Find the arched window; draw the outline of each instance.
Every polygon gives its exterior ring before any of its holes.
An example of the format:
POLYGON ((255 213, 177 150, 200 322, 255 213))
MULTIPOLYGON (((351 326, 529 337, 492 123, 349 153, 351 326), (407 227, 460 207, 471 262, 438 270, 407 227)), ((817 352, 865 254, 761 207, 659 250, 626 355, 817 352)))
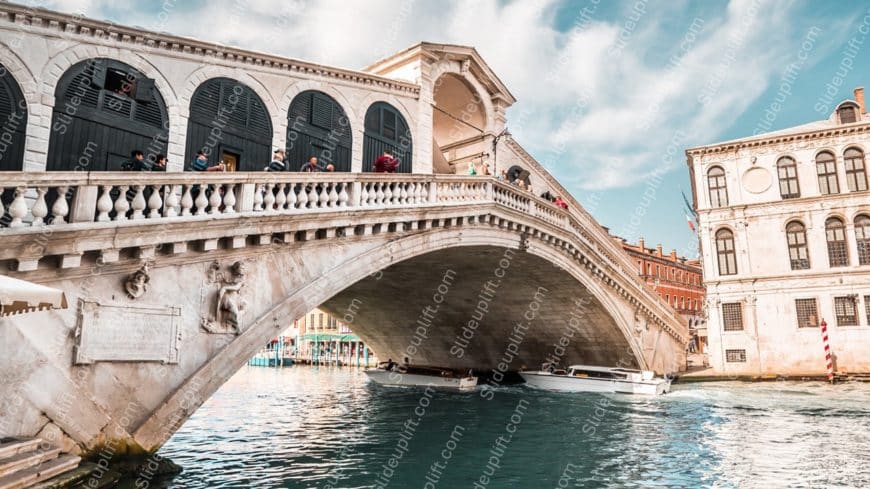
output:
POLYGON ((856 242, 857 242, 858 260, 860 265, 870 265, 870 216, 864 215, 863 214, 856 217, 854 221, 856 242))
POLYGON ((25 132, 27 121, 27 105, 18 83, 4 66, 0 63, 0 171, 21 171, 23 167, 25 132))
POLYGON ((320 165, 324 167, 328 164, 333 164, 336 171, 348 172, 351 168, 352 132, 349 119, 340 104, 330 96, 321 92, 311 90, 299 93, 293 100, 288 111, 288 121, 286 154, 290 171, 296 171, 311 156, 316 156, 320 165))
POLYGON ((795 270, 810 269, 807 245, 805 225, 798 221, 793 221, 786 226, 786 231, 789 254, 791 269, 795 270))
POLYGON ((368 108, 365 118, 365 126, 363 148, 363 170, 368 172, 373 170, 374 161, 387 150, 398 160, 399 164, 397 171, 401 173, 410 173, 412 169, 412 157, 413 153, 411 133, 406 121, 396 108, 384 102, 376 102, 368 108))
POLYGON ((837 109, 838 117, 841 124, 852 123, 857 122, 857 108, 854 104, 848 103, 850 104, 844 104, 837 109))
POLYGON ((839 193, 839 188, 836 167, 836 159, 832 153, 825 151, 818 154, 816 158, 816 165, 820 191, 823 195, 839 193))
POLYGON ((719 273, 721 275, 733 275, 737 273, 736 257, 733 233, 728 229, 721 229, 715 234, 719 273))
POLYGON ((794 159, 788 156, 780 158, 777 162, 777 169, 779 181, 780 194, 783 199, 787 199, 800 197, 800 191, 797 173, 797 167, 794 159))
POLYGON ((865 165, 864 154, 859 148, 848 148, 844 154, 844 160, 846 173, 847 185, 849 191, 866 191, 868 188, 865 165))
POLYGON ((848 255, 844 222, 840 219, 836 217, 827 218, 825 225, 826 229, 826 237, 829 261, 831 267, 848 266, 848 255))
POLYGON ((189 171, 198 151, 203 151, 212 165, 223 161, 229 171, 259 171, 268 165, 271 159, 272 123, 265 105, 260 97, 249 87, 238 81, 227 78, 214 78, 201 83, 190 100, 190 119, 188 124, 185 169, 189 171))
POLYGON ((717 166, 711 168, 708 172, 708 184, 710 203, 712 207, 722 207, 728 205, 728 198, 725 172, 722 167, 717 166))
POLYGON ((133 150, 141 150, 150 161, 158 154, 166 154, 169 122, 164 100, 155 86, 155 82, 127 64, 110 59, 101 58, 86 60, 71 66, 57 83, 46 169, 64 171, 118 171, 130 157, 133 150))

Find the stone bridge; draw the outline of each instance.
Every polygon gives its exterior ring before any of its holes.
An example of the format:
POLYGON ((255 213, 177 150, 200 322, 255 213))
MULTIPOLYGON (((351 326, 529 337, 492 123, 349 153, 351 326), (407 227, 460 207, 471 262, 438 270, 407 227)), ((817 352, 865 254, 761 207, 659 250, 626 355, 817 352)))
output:
POLYGON ((554 357, 564 363, 618 364, 667 372, 683 370, 687 335, 683 321, 636 277, 636 269, 605 231, 575 202, 568 211, 493 178, 448 175, 243 173, 120 173, 6 172, 0 185, 16 195, 0 212, 0 260, 10 276, 65 290, 71 308, 0 319, 0 384, 4 405, 2 433, 49 436, 73 450, 88 453, 105 446, 120 454, 155 450, 262 345, 317 305, 352 324, 353 330, 382 358, 409 358, 412 363, 491 370, 518 370, 554 357))

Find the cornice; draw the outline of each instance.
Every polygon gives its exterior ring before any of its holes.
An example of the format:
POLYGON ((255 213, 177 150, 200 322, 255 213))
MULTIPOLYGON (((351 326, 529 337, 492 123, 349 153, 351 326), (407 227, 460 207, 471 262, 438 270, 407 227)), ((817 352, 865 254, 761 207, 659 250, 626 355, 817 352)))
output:
MULTIPOLYGON (((719 154, 747 148, 754 148, 799 141, 809 141, 846 135, 870 133, 870 123, 864 122, 838 126, 827 129, 792 133, 779 135, 766 138, 762 137, 755 139, 733 141, 686 149, 686 155, 690 157, 712 154, 719 154)), ((691 157, 686 162, 691 165, 691 157)))

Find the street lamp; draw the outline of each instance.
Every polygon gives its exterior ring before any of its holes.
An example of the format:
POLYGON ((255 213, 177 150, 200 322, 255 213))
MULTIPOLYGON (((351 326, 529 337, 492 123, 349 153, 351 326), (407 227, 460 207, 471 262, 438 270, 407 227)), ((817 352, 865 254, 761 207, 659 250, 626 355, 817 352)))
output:
POLYGON ((493 175, 497 177, 499 174, 497 168, 497 145, 501 138, 505 136, 511 137, 511 134, 506 126, 501 132, 494 137, 492 145, 493 147, 493 175))

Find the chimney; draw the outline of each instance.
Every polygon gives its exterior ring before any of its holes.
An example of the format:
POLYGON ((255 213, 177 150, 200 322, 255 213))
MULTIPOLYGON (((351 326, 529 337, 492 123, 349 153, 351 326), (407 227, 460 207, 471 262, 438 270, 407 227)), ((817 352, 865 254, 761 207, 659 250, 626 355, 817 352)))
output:
POLYGON ((639 238, 637 246, 639 247, 641 251, 645 252, 645 245, 644 238, 640 237, 642 238, 639 238))
POLYGON ((670 253, 670 257, 671 261, 676 262, 677 260, 677 253, 675 249, 672 249, 670 253))
POLYGON ((663 249, 661 244, 658 244, 656 248, 656 255, 659 257, 663 257, 663 249))
POLYGON ((866 103, 865 105, 864 88, 862 87, 858 87, 854 89, 854 97, 859 107, 859 114, 866 114, 867 112, 866 103))

